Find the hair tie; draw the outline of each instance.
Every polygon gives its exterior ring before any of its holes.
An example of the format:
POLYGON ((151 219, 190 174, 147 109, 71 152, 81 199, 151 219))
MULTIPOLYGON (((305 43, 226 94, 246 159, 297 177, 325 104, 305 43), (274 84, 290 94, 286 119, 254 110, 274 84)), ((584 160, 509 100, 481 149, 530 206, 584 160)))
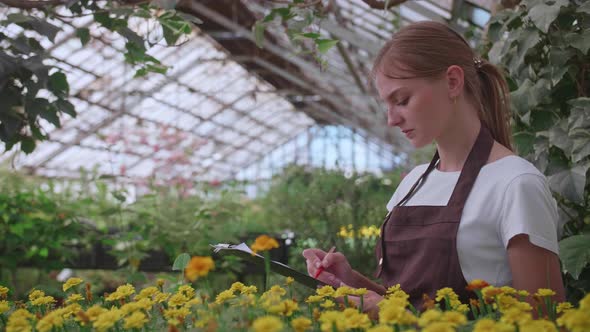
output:
POLYGON ((483 65, 483 61, 479 58, 478 57, 474 57, 473 61, 474 63, 474 65, 477 70, 481 69, 482 65, 483 65))

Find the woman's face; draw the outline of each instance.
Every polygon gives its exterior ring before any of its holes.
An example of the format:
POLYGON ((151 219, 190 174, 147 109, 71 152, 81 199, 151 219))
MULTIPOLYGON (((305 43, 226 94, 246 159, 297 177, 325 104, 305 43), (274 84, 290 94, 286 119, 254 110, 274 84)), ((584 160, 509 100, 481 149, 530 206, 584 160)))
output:
POLYGON ((399 127, 415 148, 423 147, 439 137, 447 126, 452 115, 453 107, 449 94, 448 85, 444 75, 437 79, 424 79, 420 78, 402 79, 389 78, 379 71, 376 77, 376 86, 380 97, 387 107, 388 126, 399 127))

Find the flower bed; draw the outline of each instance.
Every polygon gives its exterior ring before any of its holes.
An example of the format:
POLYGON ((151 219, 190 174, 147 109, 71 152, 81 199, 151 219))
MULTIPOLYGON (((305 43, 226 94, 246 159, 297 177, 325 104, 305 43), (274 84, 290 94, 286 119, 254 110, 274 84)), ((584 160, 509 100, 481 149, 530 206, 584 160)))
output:
POLYGON ((469 303, 460 303, 452 289, 447 288, 439 290, 435 299, 426 300, 427 311, 417 313, 408 302, 408 295, 400 289, 399 285, 389 288, 387 295, 379 304, 379 317, 374 319, 362 312, 363 301, 355 302, 352 298, 362 299, 367 290, 342 287, 337 289, 327 286, 317 289, 314 295, 299 299, 293 297, 292 280, 288 277, 283 285, 275 285, 265 292, 261 292, 255 287, 236 282, 230 288, 213 296, 188 284, 174 284, 171 290, 165 291, 165 282, 159 279, 154 286, 149 286, 138 291, 130 284, 120 285, 116 291, 95 299, 90 290, 90 285, 77 278, 72 278, 62 285, 65 299, 62 303, 38 290, 31 290, 26 302, 14 302, 6 300, 10 289, 0 286, 0 326, 7 331, 120 331, 124 330, 143 331, 231 331, 411 331, 556 331, 560 328, 570 331, 590 331, 590 295, 586 295, 577 309, 568 303, 553 303, 550 298, 554 293, 547 289, 540 289, 533 297, 539 306, 534 308, 524 300, 529 293, 506 287, 498 288, 477 280, 468 285, 478 294, 478 300, 473 300, 469 303), (533 312, 539 312, 538 318, 533 318, 533 312), (468 321, 468 314, 476 319, 468 321))

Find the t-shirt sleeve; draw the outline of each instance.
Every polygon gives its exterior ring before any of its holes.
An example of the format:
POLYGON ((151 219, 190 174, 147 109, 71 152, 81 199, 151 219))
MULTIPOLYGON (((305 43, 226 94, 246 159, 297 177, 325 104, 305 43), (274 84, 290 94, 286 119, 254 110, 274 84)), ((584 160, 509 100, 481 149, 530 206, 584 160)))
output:
POLYGON ((558 254, 558 242, 557 238, 558 228, 558 215, 556 203, 552 195, 546 180, 542 175, 532 174, 522 174, 511 181, 507 187, 503 198, 500 228, 501 237, 505 248, 507 248, 510 239, 519 234, 527 234, 531 243, 539 247, 541 247, 558 254))

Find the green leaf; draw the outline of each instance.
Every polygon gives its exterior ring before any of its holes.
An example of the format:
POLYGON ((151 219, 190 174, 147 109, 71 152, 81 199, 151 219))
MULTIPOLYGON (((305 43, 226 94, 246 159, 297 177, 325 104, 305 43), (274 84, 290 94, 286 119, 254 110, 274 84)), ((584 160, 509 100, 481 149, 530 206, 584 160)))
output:
POLYGON ((534 28, 527 28, 519 34, 517 41, 518 57, 518 63, 524 63, 524 58, 530 49, 534 47, 540 42, 540 38, 538 30, 534 28))
POLYGON ((138 47, 139 48, 144 50, 145 52, 144 39, 141 37, 136 33, 127 27, 124 27, 119 29, 118 28, 117 32, 127 39, 130 42, 135 43, 138 47))
POLYGON ((581 234, 579 235, 574 235, 559 242, 560 258, 563 265, 563 271, 569 273, 577 280, 585 266, 586 267, 590 261, 590 234, 581 234))
POLYGON ((191 258, 189 254, 187 253, 181 253, 175 260, 173 264, 172 270, 175 271, 182 271, 185 269, 189 262, 191 258))
POLYGON ((48 85, 48 89, 56 96, 62 98, 66 98, 69 93, 69 85, 67 81, 66 75, 62 72, 58 71, 49 77, 48 85))
POLYGON ((148 64, 146 67, 147 71, 152 72, 163 74, 166 74, 168 67, 167 66, 159 65, 154 65, 148 64))
POLYGON ((581 33, 573 32, 566 34, 564 38, 566 43, 579 50, 585 55, 587 54, 590 47, 590 33, 587 29, 583 29, 581 33))
POLYGON ((74 105, 69 102, 69 101, 63 99, 59 99, 54 102, 54 104, 58 111, 70 115, 71 117, 75 117, 77 116, 77 112, 75 110, 74 105))
POLYGON ((137 70, 134 76, 134 78, 136 78, 143 77, 147 75, 148 71, 146 68, 141 68, 137 70))
POLYGON ((577 12, 582 12, 587 14, 590 15, 590 2, 586 1, 583 5, 579 6, 577 10, 579 11, 577 12))
POLYGON ((318 50, 321 54, 325 54, 327 52, 339 42, 339 40, 327 39, 316 39, 315 42, 318 48, 318 50))
POLYGON ((511 92, 511 97, 515 113, 519 114, 521 117, 541 103, 543 99, 549 95, 550 89, 550 82, 546 79, 541 79, 534 83, 527 78, 519 87, 516 91, 511 92))
POLYGON ((39 116, 50 122, 58 128, 62 127, 61 126, 60 120, 58 115, 57 114, 57 109, 54 107, 50 105, 50 106, 43 109, 40 111, 39 116))
POLYGON ((567 119, 563 119, 553 126, 549 131, 549 140, 551 144, 563 150, 566 155, 570 155, 573 145, 573 143, 569 137, 569 129, 567 119))
POLYGON ((257 21, 253 27, 253 34, 256 45, 260 48, 262 48, 264 43, 264 36, 265 26, 262 22, 257 21))
POLYGON ((11 13, 13 14, 9 14, 4 22, 9 23, 25 23, 29 22, 34 19, 33 18, 29 16, 21 14, 22 13, 11 13))
POLYGON ((188 13, 182 12, 178 12, 177 14, 181 17, 188 22, 191 22, 195 24, 202 24, 203 22, 201 19, 195 16, 188 13))
POLYGON ((529 7, 530 9, 527 15, 531 20, 536 27, 544 33, 547 33, 550 25, 554 22, 558 15, 562 6, 566 6, 569 4, 569 0, 555 0, 551 2, 551 5, 544 3, 537 4, 529 7))
POLYGON ((23 137, 21 141, 21 150, 27 154, 31 153, 35 148, 36 146, 35 140, 30 137, 23 137))
POLYGON ((44 248, 46 247, 42 248, 41 248, 38 253, 39 255, 40 256, 45 258, 48 257, 48 248, 44 248))
POLYGON ((532 152, 533 150, 533 145, 535 140, 535 136, 531 133, 527 132, 519 132, 513 134, 514 141, 519 155, 525 156, 532 152))
POLYGON ((548 178, 551 189, 555 191, 573 203, 582 204, 584 200, 584 189, 586 182, 586 173, 590 165, 579 165, 567 170, 562 171, 553 175, 548 178))
POLYGON ((90 33, 88 28, 79 28, 77 29, 76 30, 76 36, 80 39, 82 46, 86 45, 90 39, 90 33))

